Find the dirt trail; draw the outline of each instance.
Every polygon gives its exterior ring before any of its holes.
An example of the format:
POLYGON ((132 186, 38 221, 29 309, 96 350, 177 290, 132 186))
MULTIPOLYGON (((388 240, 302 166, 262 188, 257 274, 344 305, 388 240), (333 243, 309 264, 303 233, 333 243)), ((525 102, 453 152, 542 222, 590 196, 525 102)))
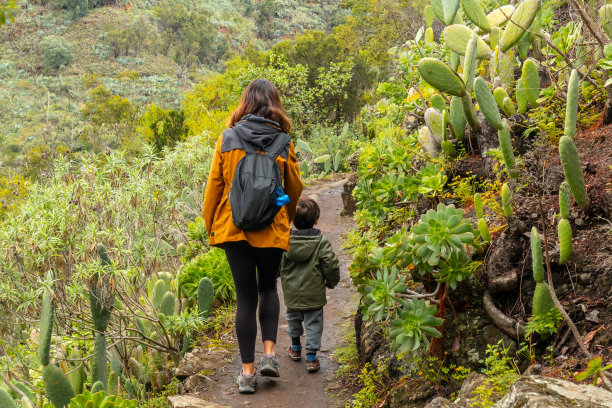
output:
MULTIPOLYGON (((291 343, 286 333, 287 325, 285 318, 285 308, 281 291, 280 280, 278 285, 281 307, 277 344, 281 374, 280 378, 258 377, 258 389, 254 395, 242 395, 237 392, 236 377, 240 369, 240 359, 238 353, 235 354, 233 363, 217 374, 213 380, 215 383, 214 392, 206 396, 209 401, 234 407, 279 408, 295 407, 308 408, 340 407, 345 405, 330 395, 335 387, 334 373, 336 365, 335 361, 331 358, 342 337, 345 323, 350 320, 358 298, 348 277, 349 255, 340 251, 341 247, 342 237, 352 226, 352 218, 341 216, 342 208, 341 193, 345 180, 320 183, 305 190, 303 195, 314 195, 321 208, 321 215, 318 226, 329 239, 340 260, 341 282, 334 290, 328 290, 328 302, 324 309, 324 327, 322 349, 318 354, 322 369, 317 373, 311 374, 306 373, 304 358, 301 362, 292 362, 285 352, 291 343)), ((256 354, 256 363, 260 359, 262 348, 258 339, 256 354)))

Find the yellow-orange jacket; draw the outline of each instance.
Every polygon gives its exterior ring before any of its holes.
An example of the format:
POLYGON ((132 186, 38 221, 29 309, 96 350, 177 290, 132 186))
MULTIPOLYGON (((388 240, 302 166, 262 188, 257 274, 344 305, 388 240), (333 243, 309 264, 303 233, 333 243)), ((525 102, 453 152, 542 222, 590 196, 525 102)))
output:
MULTIPOLYGON (((236 167, 239 161, 246 154, 239 144, 234 133, 226 131, 218 138, 210 171, 205 190, 203 209, 203 218, 209 238, 209 244, 213 246, 220 246, 225 242, 247 241, 252 247, 265 248, 273 247, 289 250, 290 228, 290 223, 295 215, 297 203, 303 188, 293 142, 277 157, 276 161, 280 169, 281 176, 284 181, 284 192, 290 197, 290 202, 282 207, 270 225, 260 230, 254 231, 242 231, 234 225, 228 196, 225 191, 230 191, 236 167)), ((269 127, 272 134, 279 134, 279 130, 269 125, 260 125, 269 127)))

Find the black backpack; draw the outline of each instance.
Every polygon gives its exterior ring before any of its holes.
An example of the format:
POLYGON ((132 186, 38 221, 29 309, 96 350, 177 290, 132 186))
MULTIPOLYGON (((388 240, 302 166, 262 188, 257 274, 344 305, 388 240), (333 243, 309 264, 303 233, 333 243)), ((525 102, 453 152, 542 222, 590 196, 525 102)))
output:
POLYGON ((260 148, 256 149, 249 143, 244 140, 240 134, 235 132, 246 154, 238 163, 235 171, 231 189, 228 193, 233 220, 236 227, 245 231, 259 230, 271 224, 281 207, 276 205, 279 188, 282 193, 282 182, 280 170, 275 160, 290 141, 290 136, 284 133, 280 133, 272 144, 265 149, 260 148))

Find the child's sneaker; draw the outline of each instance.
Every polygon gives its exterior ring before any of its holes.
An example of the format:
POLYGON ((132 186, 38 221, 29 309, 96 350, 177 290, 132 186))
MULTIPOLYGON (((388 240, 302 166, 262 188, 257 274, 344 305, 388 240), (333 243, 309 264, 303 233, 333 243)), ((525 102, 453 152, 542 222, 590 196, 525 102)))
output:
POLYGON ((241 371, 237 379, 237 383, 239 388, 239 393, 244 394, 251 394, 255 393, 257 383, 255 374, 251 375, 245 375, 241 371))
POLYGON ((290 357, 293 361, 300 361, 301 359, 301 346, 289 346, 288 353, 290 357))
POLYGON ((278 361, 276 356, 269 355, 263 355, 261 361, 260 374, 263 376, 275 377, 279 377, 278 361))
POLYGON ((320 365, 319 361, 317 357, 309 358, 311 356, 307 356, 306 367, 306 368, 309 373, 313 373, 319 371, 320 367, 320 365))

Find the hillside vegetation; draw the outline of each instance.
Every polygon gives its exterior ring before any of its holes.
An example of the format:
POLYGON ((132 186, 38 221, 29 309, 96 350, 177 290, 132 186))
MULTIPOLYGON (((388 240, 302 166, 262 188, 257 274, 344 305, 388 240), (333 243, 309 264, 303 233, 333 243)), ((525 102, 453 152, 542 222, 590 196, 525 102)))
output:
POLYGON ((363 299, 355 317, 355 342, 337 353, 345 386, 342 395, 348 407, 399 406, 410 400, 423 406, 434 396, 454 398, 468 374, 484 373, 469 406, 491 407, 528 368, 551 376, 607 386, 612 344, 606 329, 612 320, 608 299, 611 286, 612 137, 612 4, 543 1, 433 0, 431 4, 398 0, 367 0, 304 2, 284 0, 197 2, 132 2, 67 1, 0 3, 0 119, 0 373, 8 391, 0 391, 0 404, 80 407, 109 393, 108 406, 166 406, 165 397, 182 387, 171 370, 195 344, 208 350, 233 348, 234 286, 223 252, 209 247, 199 212, 213 147, 246 85, 255 78, 267 78, 277 86, 293 123, 292 134, 305 181, 351 171, 345 199, 355 207, 356 229, 345 239, 352 256, 351 279, 363 299))

